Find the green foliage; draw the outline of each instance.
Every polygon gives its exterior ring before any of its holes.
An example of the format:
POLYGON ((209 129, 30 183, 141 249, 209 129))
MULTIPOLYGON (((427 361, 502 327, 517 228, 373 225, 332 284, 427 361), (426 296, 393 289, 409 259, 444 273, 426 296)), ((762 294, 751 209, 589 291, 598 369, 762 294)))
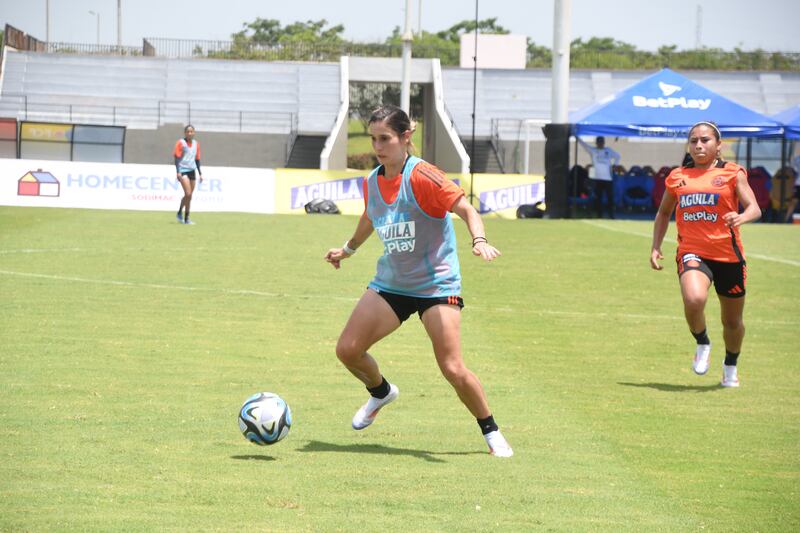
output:
MULTIPOLYGON (((462 35, 468 33, 474 33, 476 28, 476 24, 474 20, 467 19, 460 22, 443 31, 437 33, 436 35, 442 39, 458 44, 462 35)), ((497 24, 497 18, 490 18, 482 20, 478 20, 477 27, 479 33, 488 34, 510 34, 509 30, 497 24)))
POLYGON ((249 41, 251 44, 273 46, 288 43, 297 42, 329 44, 343 42, 341 35, 344 30, 344 25, 337 25, 329 28, 325 28, 328 24, 326 20, 299 22, 292 23, 282 28, 278 20, 257 18, 254 22, 244 24, 244 29, 233 36, 235 40, 249 41))
MULTIPOLYGON (((329 26, 326 20, 298 22, 282 27, 278 20, 258 18, 252 22, 243 24, 243 30, 232 35, 233 40, 228 50, 208 52, 208 57, 269 60, 336 61, 343 55, 374 57, 399 57, 402 51, 402 31, 396 26, 383 43, 354 43, 343 38, 344 25, 329 26)), ((609 37, 593 37, 584 41, 581 37, 571 42, 571 66, 575 68, 655 70, 666 66, 675 69, 745 70, 800 70, 800 54, 792 53, 768 52, 762 50, 746 51, 737 48, 730 52, 712 48, 679 51, 675 45, 662 46, 655 52, 638 50, 635 45, 609 37)), ((475 31, 475 20, 465 20, 437 33, 424 31, 413 37, 413 56, 420 58, 439 58, 444 66, 458 65, 460 61, 460 36, 475 31)), ((527 68, 550 68, 552 60, 551 47, 537 44, 529 38, 527 49, 527 68)), ((477 21, 478 31, 485 34, 509 34, 508 30, 497 23, 496 17, 477 21)))
POLYGON ((674 271, 652 272, 647 266, 650 222, 508 221, 485 219, 487 235, 504 255, 490 264, 471 256, 463 222, 454 220, 465 283, 462 337, 465 362, 483 382, 495 416, 516 452, 510 460, 490 458, 474 421, 438 370, 427 336, 415 316, 370 351, 402 394, 367 431, 353 432, 349 420, 367 393, 335 358, 336 339, 375 268, 381 244, 374 236, 337 272, 321 256, 352 233, 357 217, 292 215, 278 216, 204 212, 201 191, 194 199, 196 226, 176 225, 172 213, 0 207, 0 392, 0 531, 278 531, 282 532, 345 531, 799 531, 800 479, 796 329, 800 242, 792 225, 753 224, 743 228, 748 264, 747 336, 740 361, 742 388, 728 391, 716 386, 723 353, 716 297, 708 299, 709 333, 715 343, 710 374, 696 377, 690 370, 692 340, 685 325, 674 271), (294 426, 286 439, 273 447, 255 447, 240 436, 235 415, 244 398, 263 389, 281 394, 293 408, 294 426))
MULTIPOLYGON (((369 82, 355 82, 350 84, 350 116, 360 121, 365 135, 367 133, 368 121, 373 111, 379 106, 387 104, 400 106, 401 92, 400 84, 394 83, 369 82)), ((411 84, 410 91, 410 115, 413 120, 422 116, 423 107, 422 100, 423 96, 420 84, 411 84)))

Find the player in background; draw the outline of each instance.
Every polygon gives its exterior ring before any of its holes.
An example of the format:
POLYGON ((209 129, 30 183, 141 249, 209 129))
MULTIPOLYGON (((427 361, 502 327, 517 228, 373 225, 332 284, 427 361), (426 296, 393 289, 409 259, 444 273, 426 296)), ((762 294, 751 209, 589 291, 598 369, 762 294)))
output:
POLYGON ((329 250, 324 258, 338 270, 341 261, 352 256, 375 230, 384 244, 384 253, 378 260, 376 275, 355 307, 338 340, 336 352, 338 358, 354 376, 364 383, 371 397, 356 413, 351 426, 357 430, 364 429, 373 422, 380 409, 398 397, 400 389, 382 376, 377 361, 367 352, 374 344, 394 331, 414 312, 418 314, 432 343, 434 354, 440 370, 471 414, 475 417, 492 454, 501 457, 510 457, 513 452, 494 421, 481 382, 464 364, 460 346, 461 276, 450 212, 456 213, 465 222, 472 237, 472 254, 490 262, 501 253, 487 241, 481 217, 465 198, 463 191, 434 166, 410 154, 413 127, 406 113, 398 107, 386 105, 377 109, 370 118, 369 129, 373 148, 380 164, 364 181, 365 211, 360 218, 353 235, 342 247, 329 250))
POLYGON ((193 193, 196 186, 196 177, 202 182, 203 178, 200 168, 200 145, 195 139, 195 128, 191 125, 187 125, 184 130, 184 137, 177 141, 173 152, 177 178, 183 188, 184 194, 176 215, 177 221, 184 224, 195 224, 190 219, 190 207, 193 193))
POLYGON ((725 387, 739 387, 737 364, 744 335, 743 311, 745 299, 746 263, 740 235, 740 225, 760 219, 761 213, 743 167, 720 159, 721 133, 714 123, 702 121, 696 124, 689 130, 688 147, 692 160, 688 165, 674 169, 666 179, 666 190, 655 218, 650 263, 653 269, 662 270, 659 260, 663 258, 661 246, 674 210, 678 236, 676 261, 685 315, 689 328, 697 343, 693 363, 693 371, 700 375, 707 373, 711 349, 711 343, 707 334, 704 309, 712 282, 719 299, 725 348, 726 352, 721 383, 725 387), (740 203, 745 209, 739 213, 740 203))
POLYGON ((609 218, 615 218, 615 205, 613 177, 614 173, 613 167, 620 164, 620 154, 605 145, 605 138, 601 136, 596 137, 596 147, 592 147, 580 138, 576 136, 578 142, 589 154, 591 158, 593 171, 590 175, 590 179, 593 181, 595 198, 595 206, 598 218, 602 218, 603 214, 603 196, 605 196, 607 202, 609 213, 609 218))

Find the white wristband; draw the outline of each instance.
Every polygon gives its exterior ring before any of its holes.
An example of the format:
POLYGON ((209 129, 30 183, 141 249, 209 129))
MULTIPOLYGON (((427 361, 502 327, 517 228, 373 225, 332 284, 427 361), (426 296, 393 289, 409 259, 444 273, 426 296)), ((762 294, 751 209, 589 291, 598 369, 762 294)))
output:
POLYGON ((342 247, 343 251, 349 255, 353 255, 356 253, 356 249, 353 249, 348 246, 349 240, 346 240, 342 247))

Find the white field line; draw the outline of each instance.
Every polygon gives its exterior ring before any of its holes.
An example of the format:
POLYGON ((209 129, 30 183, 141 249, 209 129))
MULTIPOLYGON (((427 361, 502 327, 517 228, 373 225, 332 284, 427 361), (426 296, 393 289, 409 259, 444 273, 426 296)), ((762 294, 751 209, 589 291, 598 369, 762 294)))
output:
MULTIPOLYGON (((303 295, 283 293, 277 293, 243 289, 231 289, 207 287, 197 287, 97 279, 0 270, 0 275, 73 282, 135 288, 148 288, 164 290, 217 293, 238 296, 254 296, 268 298, 318 299, 319 295, 303 295)), ((573 311, 538 309, 515 309, 507 306, 499 307, 486 307, 479 305, 469 305, 471 309, 483 309, 488 311, 514 313, 528 313, 541 316, 565 316, 583 318, 594 320, 599 319, 654 320, 660 321, 667 320, 683 321, 684 317, 676 315, 664 315, 573 311)), ((795 325, 797 321, 783 321, 773 320, 765 321, 749 319, 750 323, 765 323, 777 325, 795 325)), ((359 297, 326 296, 327 299, 355 303, 359 297)))
MULTIPOLYGON (((611 227, 601 223, 599 223, 589 219, 590 220, 581 220, 586 224, 606 230, 652 239, 652 234, 648 234, 631 230, 620 228, 611 227)), ((800 267, 800 262, 783 258, 751 253, 747 253, 747 257, 790 265, 791 266, 800 267)), ((676 243, 675 239, 665 238, 664 241, 667 242, 676 243)))

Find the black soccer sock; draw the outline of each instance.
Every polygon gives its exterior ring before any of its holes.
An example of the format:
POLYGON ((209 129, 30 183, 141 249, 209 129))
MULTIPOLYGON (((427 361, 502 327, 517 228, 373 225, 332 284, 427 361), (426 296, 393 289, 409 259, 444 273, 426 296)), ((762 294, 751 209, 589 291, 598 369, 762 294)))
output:
POLYGON ((487 418, 481 419, 476 419, 478 424, 481 429, 483 436, 493 431, 498 431, 498 427, 494 420, 493 416, 489 415, 487 418))
POLYGON ((703 331, 699 333, 695 333, 690 331, 696 340, 698 345, 699 344, 703 344, 707 345, 710 344, 710 340, 707 334, 707 329, 704 329, 703 331))
POLYGON ((382 375, 382 384, 372 388, 366 387, 371 396, 380 399, 385 398, 389 394, 390 390, 390 386, 386 379, 382 375))
POLYGON ((724 363, 724 365, 729 366, 736 366, 737 362, 740 352, 731 352, 726 349, 726 353, 724 363))

